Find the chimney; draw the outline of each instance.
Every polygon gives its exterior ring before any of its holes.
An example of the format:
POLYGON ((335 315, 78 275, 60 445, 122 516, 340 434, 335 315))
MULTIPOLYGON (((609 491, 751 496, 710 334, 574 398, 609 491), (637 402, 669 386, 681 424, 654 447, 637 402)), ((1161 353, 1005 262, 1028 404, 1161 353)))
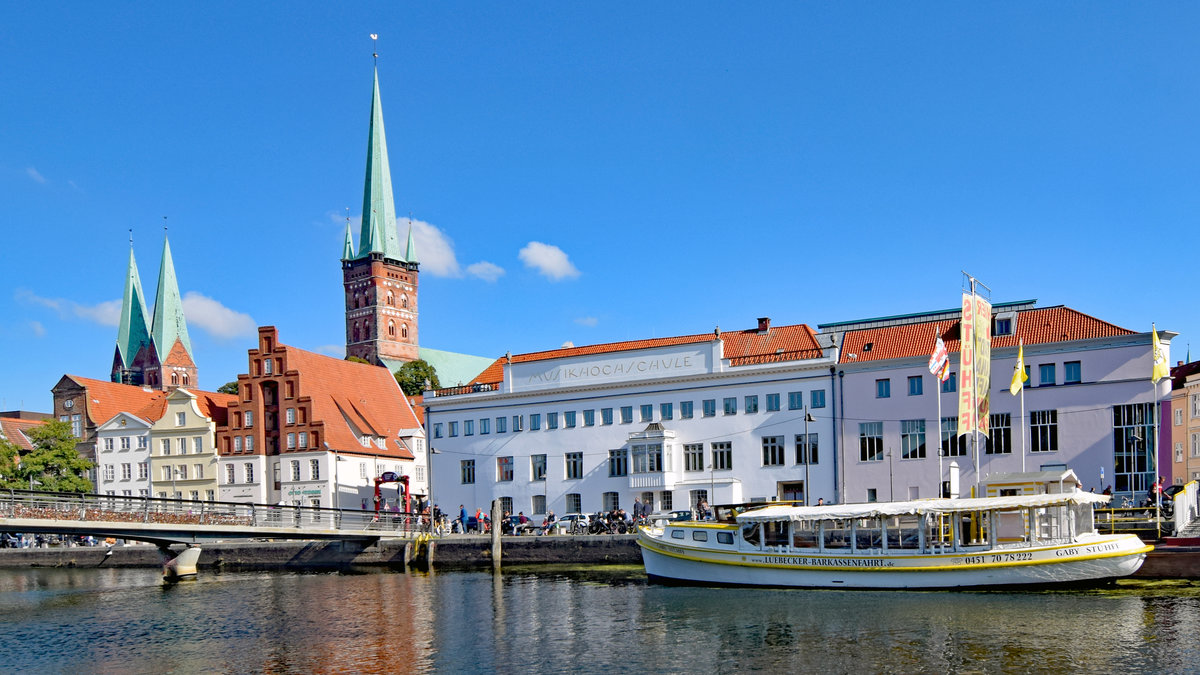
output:
POLYGON ((764 333, 768 331, 770 327, 770 317, 759 317, 758 320, 758 333, 764 333))

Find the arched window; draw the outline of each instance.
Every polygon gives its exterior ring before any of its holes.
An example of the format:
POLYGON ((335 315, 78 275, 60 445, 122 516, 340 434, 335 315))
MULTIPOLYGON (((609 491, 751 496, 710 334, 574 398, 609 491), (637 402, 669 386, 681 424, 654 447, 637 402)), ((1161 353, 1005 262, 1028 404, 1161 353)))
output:
POLYGON ((361 306, 361 297, 359 292, 355 291, 354 295, 353 306, 356 309, 361 306))
POLYGON ((394 294, 390 289, 387 293, 387 304, 390 306, 394 306, 394 294))
POLYGON ((370 340, 372 335, 372 326, 370 322, 364 322, 364 340, 370 340))
POLYGON ((402 339, 407 340, 409 336, 408 334, 408 330, 407 325, 402 325, 401 330, 402 339))
POLYGON ((190 381, 189 375, 185 373, 184 373, 182 377, 182 382, 184 386, 189 385, 190 381))
POLYGON ((407 295, 402 295, 401 298, 401 307, 407 309, 409 305, 408 304, 408 300, 407 295))
POLYGON ((352 333, 353 333, 352 341, 356 342, 360 341, 360 330, 359 323, 356 321, 353 325, 352 333))
POLYGON ((394 339, 396 335, 395 323, 391 320, 389 320, 387 326, 388 337, 394 339))
POLYGON ((178 385, 179 383, 179 377, 178 373, 173 372, 171 375, 171 384, 174 385, 178 385))

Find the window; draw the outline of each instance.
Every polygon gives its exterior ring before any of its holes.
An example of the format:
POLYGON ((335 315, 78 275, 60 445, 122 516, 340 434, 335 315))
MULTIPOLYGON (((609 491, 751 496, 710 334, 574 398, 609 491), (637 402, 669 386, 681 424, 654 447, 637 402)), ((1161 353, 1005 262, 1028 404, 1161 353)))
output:
POLYGON ((1001 318, 997 317, 995 320, 995 328, 993 332, 993 336, 1003 336, 1012 334, 1012 322, 1011 318, 1001 318))
POLYGON ((481 418, 479 421, 479 433, 482 435, 486 435, 490 434, 490 428, 491 418, 481 418))
POLYGON ((564 423, 564 427, 568 429, 576 427, 576 411, 567 411, 563 413, 564 423))
POLYGON ((716 404, 715 399, 707 399, 702 401, 702 411, 704 417, 710 417, 715 416, 716 410, 716 404))
POLYGON ((908 377, 908 396, 919 396, 923 394, 923 379, 921 375, 908 377))
POLYGON ((246 452, 254 452, 254 436, 245 436, 245 448, 246 452))
POLYGON ((1012 454, 1011 413, 992 413, 989 417, 989 433, 986 437, 985 454, 1012 454))
POLYGON ((503 496, 499 498, 501 506, 502 513, 507 513, 511 514, 513 511, 513 499, 509 496, 503 496))
POLYGON ((1057 410, 1046 410, 1044 411, 1030 411, 1030 424, 1031 452, 1048 452, 1057 451, 1058 434, 1057 429, 1057 410))
POLYGON ((1153 459, 1158 444, 1156 440, 1156 419, 1154 403, 1117 405, 1113 407, 1113 437, 1114 485, 1116 494, 1132 492, 1139 502, 1150 488, 1155 478, 1153 459))
POLYGON ((199 463, 193 465, 193 475, 195 479, 200 480, 204 479, 204 465, 199 463))
POLYGON ((680 415, 681 419, 693 419, 693 401, 682 401, 680 404, 680 415))
POLYGON ((1069 361, 1064 363, 1064 384, 1076 384, 1081 382, 1081 361, 1069 361))
POLYGON ((233 452, 242 452, 242 436, 235 436, 233 439, 233 452))
POLYGON ((765 394, 765 399, 766 411, 770 412, 779 411, 780 409, 780 394, 777 393, 765 394))
POLYGON ((320 479, 320 463, 318 459, 310 459, 310 480, 316 481, 320 479))
POLYGON ((546 481, 547 454, 537 454, 531 456, 531 481, 546 481))
POLYGON ((300 481, 300 464, 299 460, 291 460, 290 464, 291 476, 291 481, 300 481))
POLYGON ((661 472, 663 465, 663 449, 660 443, 637 445, 632 446, 631 469, 634 474, 661 472))
POLYGON ((288 449, 295 449, 296 443, 295 433, 289 432, 286 436, 286 443, 288 449))
POLYGON ((664 491, 660 493, 660 509, 664 511, 668 511, 673 509, 673 495, 671 491, 664 491))
POLYGON ((115 470, 114 466, 110 464, 103 465, 103 471, 104 481, 111 482, 115 480, 115 470))
POLYGON ((737 412, 737 401, 736 397, 725 397, 723 400, 723 413, 726 415, 735 415, 737 412))
POLYGON ((602 425, 613 425, 613 408, 601 408, 601 421, 602 425))
POLYGON ((181 480, 188 480, 188 468, 186 464, 179 464, 178 467, 178 478, 181 480))
POLYGON ((1039 367, 1039 386, 1053 386, 1056 382, 1055 364, 1041 364, 1039 367))
POLYGON ((103 443, 105 451, 114 451, 114 438, 105 438, 103 443))
POLYGON ((532 500, 532 513, 541 514, 546 513, 546 495, 533 495, 532 500))
POLYGON ((452 421, 448 423, 449 435, 451 438, 459 436, 459 423, 456 421, 452 421))
POLYGON ((882 422, 859 423, 860 431, 860 461, 864 462, 871 461, 883 461, 882 422))
POLYGON ((788 392, 789 410, 799 410, 804 408, 803 400, 803 392, 801 391, 788 392))
POLYGON ((653 421, 653 404, 644 404, 640 406, 640 421, 649 423, 653 421))
POLYGON ((173 479, 173 471, 171 465, 163 465, 161 468, 162 480, 169 481, 173 479))
POLYGON ((505 482, 513 480, 513 456, 503 456, 497 458, 497 482, 505 482))
POLYGON ((710 445, 712 452, 712 470, 732 470, 732 442, 728 441, 714 442, 710 445))
POLYGON ((203 437, 198 436, 193 438, 193 454, 201 454, 203 451, 203 437))
POLYGON ((876 398, 890 398, 890 379, 876 379, 876 398))
POLYGON ((1192 433, 1190 436, 1191 445, 1190 452, 1190 457, 1200 457, 1200 433, 1192 433))
POLYGON ((160 440, 160 451, 162 455, 167 456, 171 455, 171 439, 164 438, 160 440))
POLYGON ((547 430, 553 430, 558 428, 558 423, 559 421, 557 412, 550 412, 546 414, 547 420, 547 430))
POLYGON ((523 429, 523 416, 519 415, 513 415, 511 420, 512 422, 512 432, 521 432, 523 429))
POLYGON ((566 479, 582 479, 583 475, 583 452, 572 452, 565 454, 565 475, 566 479))
POLYGON ((70 417, 71 428, 73 436, 80 438, 82 437, 82 418, 81 414, 72 414, 70 417))
POLYGON ((619 493, 615 492, 605 492, 602 499, 603 509, 605 511, 613 511, 619 509, 619 493))
POLYGON ((877 494, 877 488, 868 488, 866 491, 866 501, 869 503, 878 501, 877 494))
POLYGON ((285 412, 285 420, 287 424, 294 424, 296 420, 295 409, 293 408, 287 408, 285 412))
POLYGON ((253 428, 253 411, 246 411, 244 415, 244 428, 253 428))
POLYGON ((694 444, 685 444, 683 447, 684 461, 684 471, 702 471, 705 469, 703 461, 703 444, 698 443, 694 444))
POLYGON ((622 448, 620 449, 614 449, 609 451, 609 477, 620 477, 628 475, 628 453, 627 449, 622 448))
POLYGON ((148 447, 148 440, 149 440, 147 436, 139 436, 137 439, 137 447, 140 449, 144 449, 148 447))
POLYGON ((943 381, 941 384, 941 391, 944 393, 950 393, 958 391, 956 383, 957 380, 955 372, 950 372, 947 380, 943 381))
POLYGON ((474 420, 465 420, 463 423, 463 428, 464 436, 474 436, 474 420))
POLYGON ((1195 393, 1191 395, 1191 418, 1200 418, 1200 393, 1195 393))
POLYGON ((475 459, 460 460, 460 482, 463 484, 475 484, 475 459))
POLYGON ((178 438, 177 441, 178 454, 183 455, 187 454, 187 438, 178 438))
POLYGON ((943 456, 966 456, 968 439, 967 435, 958 435, 958 417, 943 417, 941 420, 941 451, 943 456))
POLYGON ((582 504, 581 495, 577 493, 569 493, 565 495, 566 509, 568 513, 578 513, 582 512, 582 504))
POLYGON ((540 430, 541 426, 541 414, 537 413, 533 413, 529 415, 529 427, 531 431, 535 431, 540 430))
POLYGON ((673 419, 673 403, 660 403, 660 420, 669 420, 673 419))
POLYGON ((268 358, 263 361, 263 371, 265 375, 269 375, 273 374, 273 360, 270 358, 268 358))
POLYGON ((175 418, 176 416, 175 425, 178 426, 184 426, 186 423, 186 412, 177 412, 175 418))
POLYGON ((784 464, 784 436, 764 436, 762 439, 762 466, 780 466, 784 464))
POLYGON ((622 406, 620 409, 620 419, 622 424, 627 424, 632 423, 632 406, 622 406))
POLYGON ((826 404, 825 401, 825 390, 813 390, 810 394, 810 408, 824 408, 826 404))
POLYGON ((230 463, 225 465, 226 473, 225 479, 226 477, 225 483, 230 485, 235 484, 236 480, 236 468, 234 464, 230 463))
POLYGON ((902 459, 922 459, 926 457, 926 426, 924 418, 915 420, 901 420, 901 453, 902 459))
POLYGON ((1178 443, 1175 443, 1174 450, 1174 459, 1175 463, 1181 463, 1184 461, 1183 444, 1182 442, 1178 443))
POLYGON ((1174 410, 1174 425, 1178 426, 1182 425, 1183 421, 1183 412, 1182 407, 1178 409, 1174 410))
POLYGON ((138 470, 138 480, 144 480, 148 479, 149 475, 149 467, 148 463, 143 462, 137 464, 138 470))
POLYGON ((759 408, 758 395, 749 395, 744 397, 744 409, 747 414, 757 413, 759 408))
POLYGON ((806 438, 804 434, 795 434, 795 442, 796 464, 819 464, 819 439, 817 433, 810 433, 807 437, 807 453, 805 452, 806 438))
POLYGON ((433 426, 433 436, 435 439, 439 439, 443 437, 443 423, 435 423, 433 426))
POLYGON ((244 464, 244 474, 246 483, 255 483, 254 467, 253 463, 248 462, 244 464))
POLYGON ((587 409, 583 411, 583 425, 587 427, 591 427, 595 425, 595 413, 594 409, 587 409))
POLYGON ((500 417, 495 417, 496 431, 498 434, 507 432, 507 418, 502 416, 500 417))

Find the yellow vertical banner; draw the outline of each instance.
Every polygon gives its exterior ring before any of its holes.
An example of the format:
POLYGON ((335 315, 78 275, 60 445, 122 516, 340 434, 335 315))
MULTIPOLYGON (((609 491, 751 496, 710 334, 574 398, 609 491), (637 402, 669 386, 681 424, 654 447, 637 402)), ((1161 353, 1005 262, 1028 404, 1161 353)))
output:
POLYGON ((964 293, 962 297, 962 316, 960 322, 959 350, 960 362, 958 378, 958 435, 970 434, 976 430, 976 409, 974 400, 975 382, 974 376, 975 340, 974 335, 976 324, 974 317, 975 305, 972 294, 964 293))
POLYGON ((974 327, 973 334, 974 342, 976 421, 979 431, 985 435, 989 435, 990 392, 991 310, 990 301, 976 295, 975 300, 974 327))

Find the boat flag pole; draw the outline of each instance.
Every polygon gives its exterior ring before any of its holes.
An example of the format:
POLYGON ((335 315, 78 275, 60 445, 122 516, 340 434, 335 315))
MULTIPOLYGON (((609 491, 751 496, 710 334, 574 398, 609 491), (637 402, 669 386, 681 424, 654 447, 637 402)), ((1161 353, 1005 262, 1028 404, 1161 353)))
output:
MULTIPOLYGON (((938 454, 938 473, 936 485, 936 493, 939 498, 944 497, 943 490, 943 459, 941 409, 941 370, 947 365, 945 363, 934 376, 935 397, 937 408, 937 415, 935 419, 935 423, 938 433, 937 456, 938 454)), ((940 338, 940 324, 935 329, 935 346, 937 338, 940 338)), ((944 358, 948 361, 948 353, 944 358)))
MULTIPOLYGON (((1028 432, 1027 426, 1025 422, 1024 388, 1024 382, 1022 378, 1020 393, 1020 417, 1019 421, 1022 431, 1021 468, 1023 474, 1026 470, 1026 450, 1028 446, 1028 440, 1027 436, 1028 432)), ((1019 352, 1023 358, 1019 364, 1021 372, 1017 373, 1014 377, 1023 378, 1024 374, 1023 353, 1023 339, 1019 339, 1019 352)))

